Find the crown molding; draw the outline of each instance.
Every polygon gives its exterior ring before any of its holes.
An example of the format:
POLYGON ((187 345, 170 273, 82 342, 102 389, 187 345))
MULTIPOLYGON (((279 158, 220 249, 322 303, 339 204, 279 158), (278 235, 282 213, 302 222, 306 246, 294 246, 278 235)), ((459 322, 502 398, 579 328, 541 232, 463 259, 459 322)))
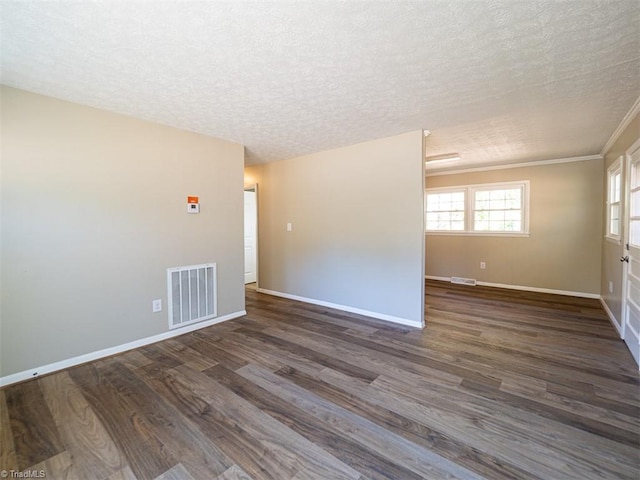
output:
POLYGON ((622 133, 627 127, 633 119, 640 111, 640 96, 638 98, 622 120, 605 145, 601 151, 600 155, 604 157, 609 151, 622 133))
POLYGON ((426 177, 457 174, 498 170, 539 166, 595 160, 603 160, 603 155, 590 155, 588 156, 584 156, 564 158, 545 160, 523 162, 508 164, 484 166, 435 172, 426 172, 426 177))

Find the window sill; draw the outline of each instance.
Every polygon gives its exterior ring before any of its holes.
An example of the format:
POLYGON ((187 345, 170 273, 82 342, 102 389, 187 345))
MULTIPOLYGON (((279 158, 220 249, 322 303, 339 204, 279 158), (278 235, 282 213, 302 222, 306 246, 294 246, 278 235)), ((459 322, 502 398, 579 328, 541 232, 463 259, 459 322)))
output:
POLYGON ((426 231, 425 234, 429 236, 457 236, 480 237, 516 237, 525 238, 530 236, 529 232, 523 233, 512 232, 507 233, 487 232, 444 232, 426 231))
POLYGON ((622 244, 622 242, 621 238, 618 238, 610 236, 605 236, 605 241, 606 241, 613 244, 620 245, 622 244))

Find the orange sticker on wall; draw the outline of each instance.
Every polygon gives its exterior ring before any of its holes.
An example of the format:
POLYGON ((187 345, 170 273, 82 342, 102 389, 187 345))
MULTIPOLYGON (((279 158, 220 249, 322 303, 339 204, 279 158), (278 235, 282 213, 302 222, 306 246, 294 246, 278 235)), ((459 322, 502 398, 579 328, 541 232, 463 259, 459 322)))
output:
POLYGON ((199 197, 195 196, 188 196, 188 202, 189 204, 194 203, 199 203, 199 197))

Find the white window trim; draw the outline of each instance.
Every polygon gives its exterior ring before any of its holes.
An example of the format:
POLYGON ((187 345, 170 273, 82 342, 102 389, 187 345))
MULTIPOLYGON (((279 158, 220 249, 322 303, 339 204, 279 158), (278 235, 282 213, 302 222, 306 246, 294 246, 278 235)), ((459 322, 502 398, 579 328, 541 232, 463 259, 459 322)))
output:
POLYGON ((605 240, 620 245, 622 241, 622 201, 624 193, 622 188, 624 188, 622 174, 623 157, 622 155, 610 165, 607 170, 606 181, 606 203, 605 207, 606 211, 605 236, 605 240), (610 193, 611 181, 611 177, 617 173, 620 173, 620 201, 615 203, 620 204, 619 211, 619 232, 617 235, 610 233, 611 209, 610 193))
POLYGON ((426 230, 427 197, 428 193, 458 193, 462 192, 465 197, 465 201, 463 213, 464 215, 465 231, 455 230, 449 230, 445 231, 441 230, 435 230, 433 231, 425 230, 430 233, 439 234, 445 234, 449 233, 454 234, 465 234, 467 223, 467 217, 468 213, 467 211, 468 193, 465 187, 463 186, 461 187, 443 187, 439 188, 425 189, 424 198, 424 205, 425 209, 424 213, 425 221, 425 228, 426 230))
POLYGON ((429 188, 425 190, 425 207, 426 205, 426 194, 431 193, 454 192, 465 191, 465 231, 459 231, 425 230, 427 235, 440 236, 473 236, 496 237, 530 237, 529 227, 530 207, 530 180, 524 180, 522 181, 492 183, 463 185, 459 185, 448 187, 443 187, 429 188), (483 190, 504 189, 513 188, 517 187, 522 189, 522 230, 518 232, 480 231, 475 231, 473 226, 474 222, 474 212, 475 192, 483 190))

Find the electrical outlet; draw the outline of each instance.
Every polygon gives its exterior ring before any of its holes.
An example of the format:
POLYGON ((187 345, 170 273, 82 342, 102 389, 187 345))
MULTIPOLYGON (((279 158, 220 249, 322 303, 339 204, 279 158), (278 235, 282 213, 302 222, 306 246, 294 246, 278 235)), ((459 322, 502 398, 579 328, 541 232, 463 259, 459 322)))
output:
POLYGON ((484 269, 482 270, 486 269, 486 262, 480 262, 480 269, 484 269))
POLYGON ((157 299, 152 301, 152 312, 155 313, 160 312, 162 309, 162 301, 161 299, 157 299))
POLYGON ((613 293, 614 289, 614 286, 612 281, 609 281, 609 293, 613 293))

